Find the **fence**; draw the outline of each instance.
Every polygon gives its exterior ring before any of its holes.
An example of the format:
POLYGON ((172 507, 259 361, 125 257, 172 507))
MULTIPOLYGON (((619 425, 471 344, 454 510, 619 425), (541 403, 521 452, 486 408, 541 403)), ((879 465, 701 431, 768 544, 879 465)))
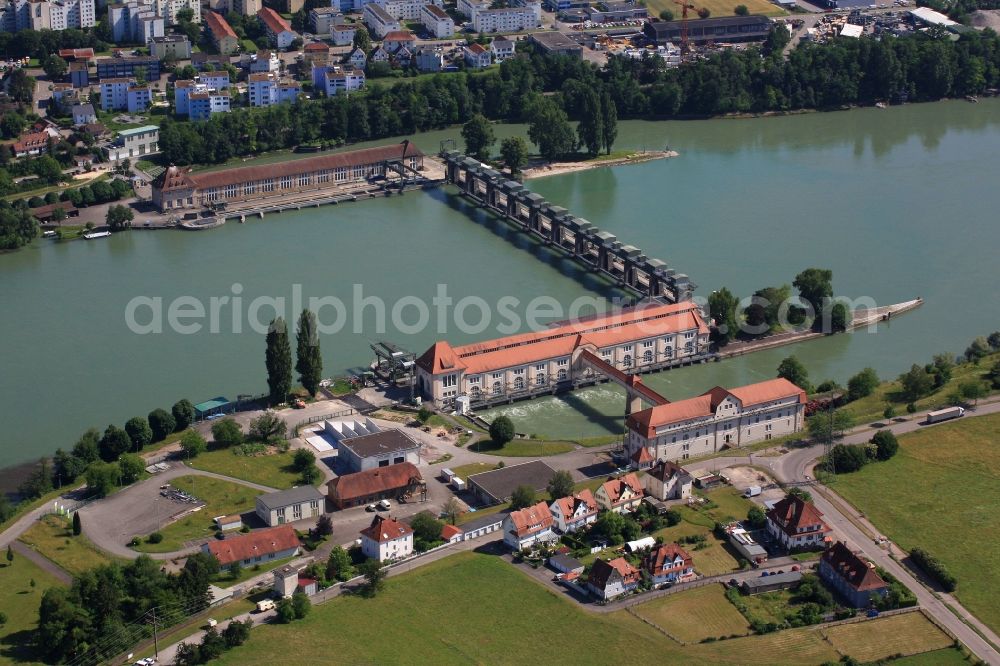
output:
POLYGON ((309 417, 297 423, 293 430, 296 432, 301 428, 307 425, 322 421, 350 416, 358 413, 356 409, 350 408, 326 414, 309 417))

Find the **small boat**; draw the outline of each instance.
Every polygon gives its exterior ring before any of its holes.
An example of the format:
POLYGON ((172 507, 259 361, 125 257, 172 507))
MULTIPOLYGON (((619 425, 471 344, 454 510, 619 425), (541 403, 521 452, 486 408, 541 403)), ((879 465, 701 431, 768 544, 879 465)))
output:
POLYGON ((48 230, 43 232, 42 236, 44 237, 42 238, 53 238, 57 236, 57 235, 56 231, 52 230, 48 230))
POLYGON ((886 109, 888 105, 884 102, 880 102, 875 103, 875 107, 881 109, 886 109))
POLYGON ((83 234, 83 238, 88 240, 106 237, 108 237, 112 235, 110 231, 94 231, 83 234))

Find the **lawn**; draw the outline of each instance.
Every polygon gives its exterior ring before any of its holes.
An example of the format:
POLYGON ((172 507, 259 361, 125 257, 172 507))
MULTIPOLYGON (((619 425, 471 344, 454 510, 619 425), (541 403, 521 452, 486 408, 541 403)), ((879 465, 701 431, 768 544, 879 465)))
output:
POLYGON ((891 662, 892 666, 968 666, 971 662, 961 649, 952 647, 897 659, 891 662))
POLYGON ((917 654, 947 647, 954 642, 943 632, 931 623, 918 611, 886 618, 877 623, 863 622, 840 625, 821 630, 827 640, 839 651, 850 654, 861 661, 875 661, 888 655, 903 654, 917 654))
POLYGON ((256 576, 272 571, 281 567, 300 556, 294 555, 289 557, 273 560, 258 564, 242 567, 238 576, 234 578, 230 575, 228 571, 221 571, 213 576, 212 583, 222 588, 228 588, 248 580, 256 576))
POLYGON ((497 469, 497 465, 492 463, 471 463, 449 468, 460 478, 465 480, 472 475, 497 469))
POLYGON ((73 536, 70 520, 56 515, 49 515, 34 524, 18 539, 44 556, 69 573, 74 575, 107 563, 114 558, 99 549, 83 535, 73 536))
MULTIPOLYGON (((767 635, 682 646, 624 610, 603 615, 585 611, 575 602, 554 594, 500 558, 465 551, 387 581, 385 590, 372 599, 344 595, 313 609, 306 618, 287 625, 268 624, 255 628, 248 643, 226 653, 213 664, 270 664, 286 662, 292 653, 300 664, 328 664, 334 654, 338 663, 363 664, 440 664, 463 663, 518 664, 538 662, 543 645, 548 662, 584 664, 620 661, 623 655, 636 662, 700 664, 814 664, 839 661, 841 655, 828 644, 816 628, 794 629, 767 635), (385 640, 386 628, 391 626, 392 640, 385 640)), ((879 626, 883 620, 873 620, 868 625, 879 626)))
MULTIPOLYGON (((767 0, 701 0, 694 3, 697 8, 707 8, 711 13, 711 17, 721 17, 735 15, 735 7, 741 4, 746 6, 751 14, 760 14, 768 16, 783 16, 788 13, 767 0)), ((673 13, 676 20, 681 20, 681 7, 670 0, 648 0, 647 5, 651 17, 658 17, 662 10, 667 9, 673 13)), ((689 9, 689 20, 693 20, 698 18, 696 11, 689 9)))
POLYGON ((0 571, 0 610, 7 615, 7 622, 0 626, 0 663, 23 663, 32 661, 33 655, 29 633, 36 628, 40 599, 47 588, 60 585, 56 579, 25 557, 16 554, 13 563, 9 564, 4 559, 0 571))
POLYGON ((738 557, 729 548, 727 543, 714 537, 711 529, 684 520, 677 525, 654 532, 653 536, 662 536, 665 543, 678 542, 682 537, 701 534, 705 536, 707 545, 699 550, 695 550, 694 545, 686 544, 680 544, 692 557, 695 570, 704 576, 711 576, 739 570, 740 564, 738 557))
POLYGON ((151 544, 144 541, 135 549, 142 552, 172 552, 185 548, 189 542, 212 537, 215 533, 213 518, 217 516, 245 512, 254 509, 254 500, 259 491, 233 482, 202 476, 189 475, 175 478, 170 482, 173 486, 186 492, 207 503, 204 508, 164 527, 159 531, 163 538, 159 544, 151 544))
POLYGON ((784 623, 789 612, 791 599, 795 595, 789 590, 778 590, 776 591, 739 597, 745 603, 751 616, 765 622, 779 624, 784 623))
POLYGON ((555 455, 568 452, 575 448, 574 443, 563 441, 557 441, 537 440, 528 438, 512 440, 499 448, 491 439, 487 438, 478 441, 470 445, 469 449, 478 453, 501 456, 520 457, 541 457, 555 455))
POLYGON ((634 609, 637 614, 662 628, 677 639, 689 643, 695 643, 710 637, 720 638, 735 635, 744 635, 749 633, 749 625, 739 611, 726 599, 722 585, 709 585, 691 590, 661 597, 640 605, 634 609))
MULTIPOLYGON (((212 618, 220 622, 252 611, 255 607, 256 601, 266 595, 251 595, 228 603, 197 615, 192 620, 173 627, 168 633, 162 634, 158 638, 160 646, 170 645, 184 639, 206 625, 208 618, 212 618)), ((152 657, 155 649, 150 640, 148 647, 140 646, 135 649, 134 658, 152 657)))
MULTIPOLYGON (((220 474, 279 489, 286 489, 301 484, 300 475, 292 470, 292 452, 255 456, 238 456, 230 449, 219 449, 206 452, 187 462, 193 468, 220 474)), ((323 480, 322 474, 318 479, 323 480)))
POLYGON ((900 452, 890 461, 871 464, 856 473, 837 476, 829 482, 835 490, 849 500, 889 537, 905 549, 922 547, 942 561, 959 582, 956 596, 967 608, 995 630, 1000 629, 1000 606, 995 602, 1000 590, 1000 549, 983 545, 1000 543, 1000 526, 995 517, 1000 502, 1000 414, 964 419, 900 437, 900 452))

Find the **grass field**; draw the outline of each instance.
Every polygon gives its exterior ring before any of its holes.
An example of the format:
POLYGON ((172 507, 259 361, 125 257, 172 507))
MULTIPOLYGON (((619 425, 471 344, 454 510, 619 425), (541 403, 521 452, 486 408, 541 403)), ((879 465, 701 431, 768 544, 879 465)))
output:
POLYGON ((765 622, 770 622, 781 625, 785 620, 786 616, 793 593, 789 590, 777 590, 777 591, 740 597, 746 605, 752 617, 757 618, 765 622))
MULTIPOLYGON (((783 16, 788 13, 767 0, 700 0, 694 3, 697 8, 707 8, 711 13, 711 17, 735 16, 735 6, 742 4, 748 8, 750 14, 760 14, 768 16, 783 16)), ((676 21, 681 19, 681 7, 671 0, 647 0, 647 6, 651 17, 657 17, 663 9, 667 9, 673 13, 676 21)), ((689 20, 698 18, 696 12, 689 10, 689 20)))
POLYGON ((737 609, 725 598, 723 586, 714 584, 680 593, 665 596, 643 604, 634 609, 640 616, 661 627, 677 639, 690 643, 694 643, 710 637, 726 637, 734 635, 743 635, 749 633, 749 625, 737 609))
POLYGON ((164 539, 159 544, 142 543, 135 549, 142 552, 170 552, 183 549, 187 541, 212 537, 215 532, 213 520, 215 516, 246 512, 254 508, 254 499, 259 492, 246 486, 223 480, 201 476, 190 475, 175 478, 170 482, 174 486, 205 502, 206 506, 199 511, 189 515, 159 530, 164 539))
POLYGON ((657 531, 653 536, 662 536, 665 543, 678 542, 683 536, 702 534, 706 536, 707 546, 699 550, 695 550, 693 545, 681 545, 692 557, 695 570, 705 576, 712 576, 737 570, 741 567, 738 559, 725 542, 718 539, 711 533, 711 529, 707 529, 703 526, 690 523, 685 520, 677 525, 657 531))
POLYGON ((0 663, 24 663, 33 661, 33 653, 28 633, 34 630, 37 624, 40 599, 46 589, 59 585, 58 581, 27 558, 16 554, 13 563, 9 564, 4 559, 0 571, 0 610, 7 615, 7 622, 0 626, 0 663))
POLYGON ((70 522, 65 518, 54 515, 50 515, 37 522, 18 539, 32 548, 71 574, 77 574, 109 562, 113 557, 100 550, 83 535, 73 536, 70 522))
POLYGON ((959 649, 952 647, 906 657, 891 661, 892 666, 953 666, 966 665, 971 663, 967 656, 959 649))
POLYGON ((889 655, 902 654, 917 654, 950 646, 953 642, 948 636, 930 622, 918 611, 882 619, 878 624, 867 622, 840 625, 822 630, 825 637, 839 652, 849 653, 860 661, 873 661, 889 655))
MULTIPOLYGON (((545 660, 553 663, 586 664, 627 660, 653 663, 774 665, 815 664, 838 661, 841 656, 815 628, 792 629, 767 635, 682 646, 625 611, 597 615, 583 610, 575 603, 552 593, 498 558, 483 554, 460 553, 387 581, 385 590, 372 600, 346 595, 314 608, 306 618, 287 625, 265 625, 255 628, 248 644, 225 653, 215 664, 245 665, 284 663, 293 653, 297 664, 327 664, 331 662, 355 664, 444 664, 461 663, 522 664, 545 660), (391 640, 385 636, 391 627, 391 640)), ((873 620, 867 625, 877 627, 884 621, 873 620)))
POLYGON ((465 480, 472 475, 497 469, 496 463, 470 463, 450 468, 458 477, 465 480))
POLYGON ((565 453, 574 449, 575 445, 571 442, 528 439, 515 439, 498 448, 493 441, 487 438, 469 445, 469 449, 475 452, 480 453, 500 456, 523 457, 543 457, 565 453))
POLYGON ((850 501, 890 538, 907 550, 920 546, 942 561, 959 582, 956 595, 967 608, 995 630, 1000 629, 1000 606, 995 602, 1000 590, 1000 549, 994 547, 1000 540, 1000 524, 996 519, 1000 496, 1000 414, 964 419, 900 437, 900 452, 890 461, 869 465, 854 474, 836 476, 831 482, 833 488, 850 501))
POLYGON ((187 462, 193 468, 216 473, 279 489, 286 489, 300 484, 300 475, 291 469, 293 455, 289 452, 258 456, 238 456, 229 449, 220 449, 204 453, 187 462))

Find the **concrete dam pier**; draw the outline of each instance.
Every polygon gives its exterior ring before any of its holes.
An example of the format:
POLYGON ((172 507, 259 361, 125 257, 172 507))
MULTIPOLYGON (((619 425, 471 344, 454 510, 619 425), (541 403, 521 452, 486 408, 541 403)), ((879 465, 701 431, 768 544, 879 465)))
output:
POLYGON ((503 217, 521 230, 529 233, 547 245, 559 248, 589 270, 611 279, 621 287, 643 298, 659 302, 676 303, 690 300, 696 286, 685 274, 677 272, 660 259, 647 257, 640 248, 623 243, 614 235, 597 227, 585 219, 572 215, 564 208, 552 204, 496 170, 457 151, 442 151, 440 156, 445 166, 445 181, 457 186, 465 196, 503 217))

